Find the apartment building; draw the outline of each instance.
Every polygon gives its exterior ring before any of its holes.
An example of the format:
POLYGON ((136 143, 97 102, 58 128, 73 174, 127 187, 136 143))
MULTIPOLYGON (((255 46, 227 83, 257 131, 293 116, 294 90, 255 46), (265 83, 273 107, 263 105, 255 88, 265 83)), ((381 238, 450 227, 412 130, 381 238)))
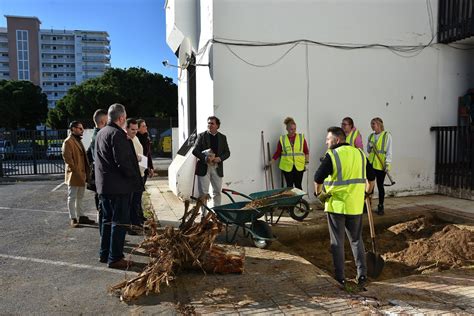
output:
POLYGON ((88 79, 100 76, 110 67, 110 42, 108 32, 102 31, 40 29, 41 21, 36 17, 30 17, 6 15, 7 23, 7 28, 0 28, 0 79, 29 80, 41 87, 48 98, 48 107, 54 107, 58 101, 65 95, 70 87, 79 84, 88 79))

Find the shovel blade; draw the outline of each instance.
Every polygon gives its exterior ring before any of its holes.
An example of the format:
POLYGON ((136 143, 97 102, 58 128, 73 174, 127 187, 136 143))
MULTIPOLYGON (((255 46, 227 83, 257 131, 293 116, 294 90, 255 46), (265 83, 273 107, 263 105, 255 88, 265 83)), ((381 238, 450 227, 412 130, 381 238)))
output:
POLYGON ((379 255, 372 252, 367 252, 366 255, 367 271, 367 275, 372 278, 377 278, 381 273, 383 269, 385 263, 382 257, 379 255))

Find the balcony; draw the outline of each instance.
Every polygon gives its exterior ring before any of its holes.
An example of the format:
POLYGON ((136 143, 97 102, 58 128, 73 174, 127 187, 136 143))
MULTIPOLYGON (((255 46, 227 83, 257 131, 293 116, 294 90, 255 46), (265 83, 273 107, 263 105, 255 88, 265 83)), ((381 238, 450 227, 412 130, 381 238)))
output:
POLYGON ((108 43, 109 41, 107 37, 95 36, 83 36, 82 40, 83 42, 94 43, 108 43))
POLYGON ((75 59, 71 58, 70 59, 60 58, 55 59, 51 58, 41 58, 41 62, 44 63, 70 63, 75 64, 75 59))
POLYGON ((57 40, 43 39, 39 42, 42 44, 55 45, 74 45, 74 43, 75 43, 73 38, 69 39, 71 40, 57 40))
POLYGON ((70 73, 74 74, 75 72, 75 68, 68 68, 60 67, 62 68, 45 67, 41 67, 41 71, 43 72, 58 73, 70 73))
POLYGON ((438 42, 447 44, 453 42, 474 43, 474 39, 470 37, 474 36, 474 18, 473 14, 474 10, 474 0, 439 0, 438 31, 438 42))
POLYGON ((65 54, 74 55, 75 53, 74 49, 59 49, 45 48, 41 48, 41 53, 48 54, 65 54))
POLYGON ((66 85, 54 87, 55 86, 51 86, 47 85, 49 86, 43 86, 42 88, 43 92, 51 92, 66 93, 71 86, 66 86, 66 85))
POLYGON ((60 77, 56 78, 52 77, 43 77, 41 78, 42 82, 75 82, 75 77, 73 76, 69 76, 71 77, 60 77))
POLYGON ((110 52, 110 48, 107 46, 83 46, 82 49, 83 54, 90 53, 96 53, 96 54, 100 53, 104 53, 108 54, 110 52))

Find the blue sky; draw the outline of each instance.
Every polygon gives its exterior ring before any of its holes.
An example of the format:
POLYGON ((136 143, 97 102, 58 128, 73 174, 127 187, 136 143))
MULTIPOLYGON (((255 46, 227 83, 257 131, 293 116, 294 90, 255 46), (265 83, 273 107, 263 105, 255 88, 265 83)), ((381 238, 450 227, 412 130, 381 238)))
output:
POLYGON ((165 68, 162 64, 163 59, 169 60, 171 64, 176 64, 176 57, 166 43, 166 28, 164 4, 165 0, 0 0, 0 27, 6 27, 6 19, 3 15, 37 16, 40 20, 42 29, 99 30, 108 32, 111 40, 111 61, 112 67, 126 68, 139 66, 151 71, 170 77, 177 83, 177 68, 165 68))

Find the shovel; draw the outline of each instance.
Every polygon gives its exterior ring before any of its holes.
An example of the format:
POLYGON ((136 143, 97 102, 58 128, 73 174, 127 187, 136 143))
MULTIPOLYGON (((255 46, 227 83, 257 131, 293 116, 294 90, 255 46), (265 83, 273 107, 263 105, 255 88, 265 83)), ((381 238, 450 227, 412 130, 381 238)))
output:
MULTIPOLYGON (((380 163, 380 164, 384 165, 384 162, 383 164, 382 159, 376 149, 375 143, 371 142, 370 143, 371 147, 372 145, 372 150, 373 150, 375 155, 377 159, 380 163)), ((390 184, 384 184, 384 186, 391 186, 395 184, 396 183, 393 179, 388 171, 385 171, 388 178, 390 182, 390 184)))
POLYGON ((370 232, 372 244, 372 252, 370 251, 366 252, 367 273, 369 277, 376 278, 380 275, 383 269, 384 265, 384 261, 382 257, 377 253, 376 249, 375 236, 375 232, 373 220, 371 206, 369 198, 366 199, 367 213, 369 222, 370 232))

